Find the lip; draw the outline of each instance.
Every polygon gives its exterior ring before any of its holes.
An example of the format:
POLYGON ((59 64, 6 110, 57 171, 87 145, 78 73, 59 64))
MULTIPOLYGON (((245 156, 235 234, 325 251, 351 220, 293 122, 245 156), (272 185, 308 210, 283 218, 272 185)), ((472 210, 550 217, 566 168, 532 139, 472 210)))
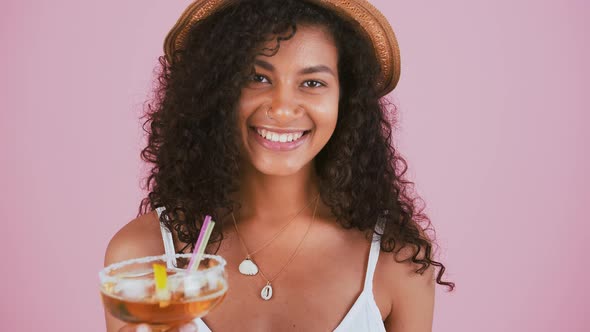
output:
POLYGON ((308 129, 288 129, 276 128, 264 126, 252 126, 251 128, 255 129, 253 130, 260 129, 265 129, 265 130, 277 133, 292 133, 305 132, 310 130, 308 129))
MULTIPOLYGON (((266 148, 273 151, 290 151, 296 149, 307 141, 310 133, 306 133, 306 134, 296 141, 292 142, 273 142, 266 139, 262 137, 257 133, 255 128, 249 128, 249 135, 261 145, 266 148)), ((300 132, 303 130, 298 130, 294 132, 300 132)), ((256 128, 262 128, 261 126, 256 128)))

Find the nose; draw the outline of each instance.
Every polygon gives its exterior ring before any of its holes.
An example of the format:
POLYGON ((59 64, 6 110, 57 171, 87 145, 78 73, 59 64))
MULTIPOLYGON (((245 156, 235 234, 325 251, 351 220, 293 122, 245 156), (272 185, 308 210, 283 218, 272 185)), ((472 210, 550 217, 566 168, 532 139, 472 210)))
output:
POLYGON ((304 110, 297 97, 297 93, 293 89, 283 85, 284 86, 279 86, 273 90, 272 95, 271 107, 267 114, 273 119, 281 123, 285 123, 302 116, 304 112, 304 110))

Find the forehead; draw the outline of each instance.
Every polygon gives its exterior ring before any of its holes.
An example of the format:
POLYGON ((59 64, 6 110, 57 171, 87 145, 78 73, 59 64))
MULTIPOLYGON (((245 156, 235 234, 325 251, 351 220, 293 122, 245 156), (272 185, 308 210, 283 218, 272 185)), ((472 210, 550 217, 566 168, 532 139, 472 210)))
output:
MULTIPOLYGON (((270 57, 262 55, 257 56, 257 58, 271 63, 280 63, 284 65, 298 66, 316 65, 321 64, 336 67, 338 58, 338 50, 334 38, 327 28, 321 26, 297 25, 297 30, 293 36, 287 40, 281 40, 278 52, 270 57)), ((276 37, 272 40, 263 46, 268 49, 272 49, 276 47, 276 37)))

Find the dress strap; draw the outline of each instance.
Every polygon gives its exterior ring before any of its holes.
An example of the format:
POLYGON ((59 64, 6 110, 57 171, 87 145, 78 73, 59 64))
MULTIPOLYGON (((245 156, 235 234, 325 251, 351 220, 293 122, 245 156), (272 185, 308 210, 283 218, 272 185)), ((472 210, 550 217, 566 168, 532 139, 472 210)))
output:
POLYGON ((383 230, 383 226, 381 222, 378 222, 375 227, 375 232, 374 232, 370 250, 365 279, 364 290, 368 291, 372 290, 373 284, 373 279, 374 273, 377 263, 381 248, 380 243, 382 230, 383 230))
MULTIPOLYGON (((175 256, 175 249, 172 235, 169 229, 160 221, 160 228, 164 245, 165 253, 167 257, 166 261, 168 268, 173 268, 177 266, 175 256)), ((159 219, 160 219, 162 212, 166 211, 164 207, 157 207, 156 210, 159 219)))

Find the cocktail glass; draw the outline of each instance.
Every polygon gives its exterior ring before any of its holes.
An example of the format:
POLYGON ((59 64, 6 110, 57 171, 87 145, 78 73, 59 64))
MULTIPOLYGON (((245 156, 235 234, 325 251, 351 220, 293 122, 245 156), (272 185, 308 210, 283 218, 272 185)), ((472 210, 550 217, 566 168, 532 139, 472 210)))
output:
POLYGON ((187 323, 196 318, 204 316, 224 299, 228 287, 225 269, 226 262, 221 256, 213 255, 203 255, 198 267, 191 270, 186 269, 192 254, 177 254, 172 257, 165 255, 144 257, 121 262, 110 265, 99 272, 100 287, 103 304, 106 310, 115 317, 127 323, 146 323, 156 330, 164 330, 187 323), (156 291, 156 284, 154 279, 153 264, 159 264, 167 266, 167 292, 156 291))

